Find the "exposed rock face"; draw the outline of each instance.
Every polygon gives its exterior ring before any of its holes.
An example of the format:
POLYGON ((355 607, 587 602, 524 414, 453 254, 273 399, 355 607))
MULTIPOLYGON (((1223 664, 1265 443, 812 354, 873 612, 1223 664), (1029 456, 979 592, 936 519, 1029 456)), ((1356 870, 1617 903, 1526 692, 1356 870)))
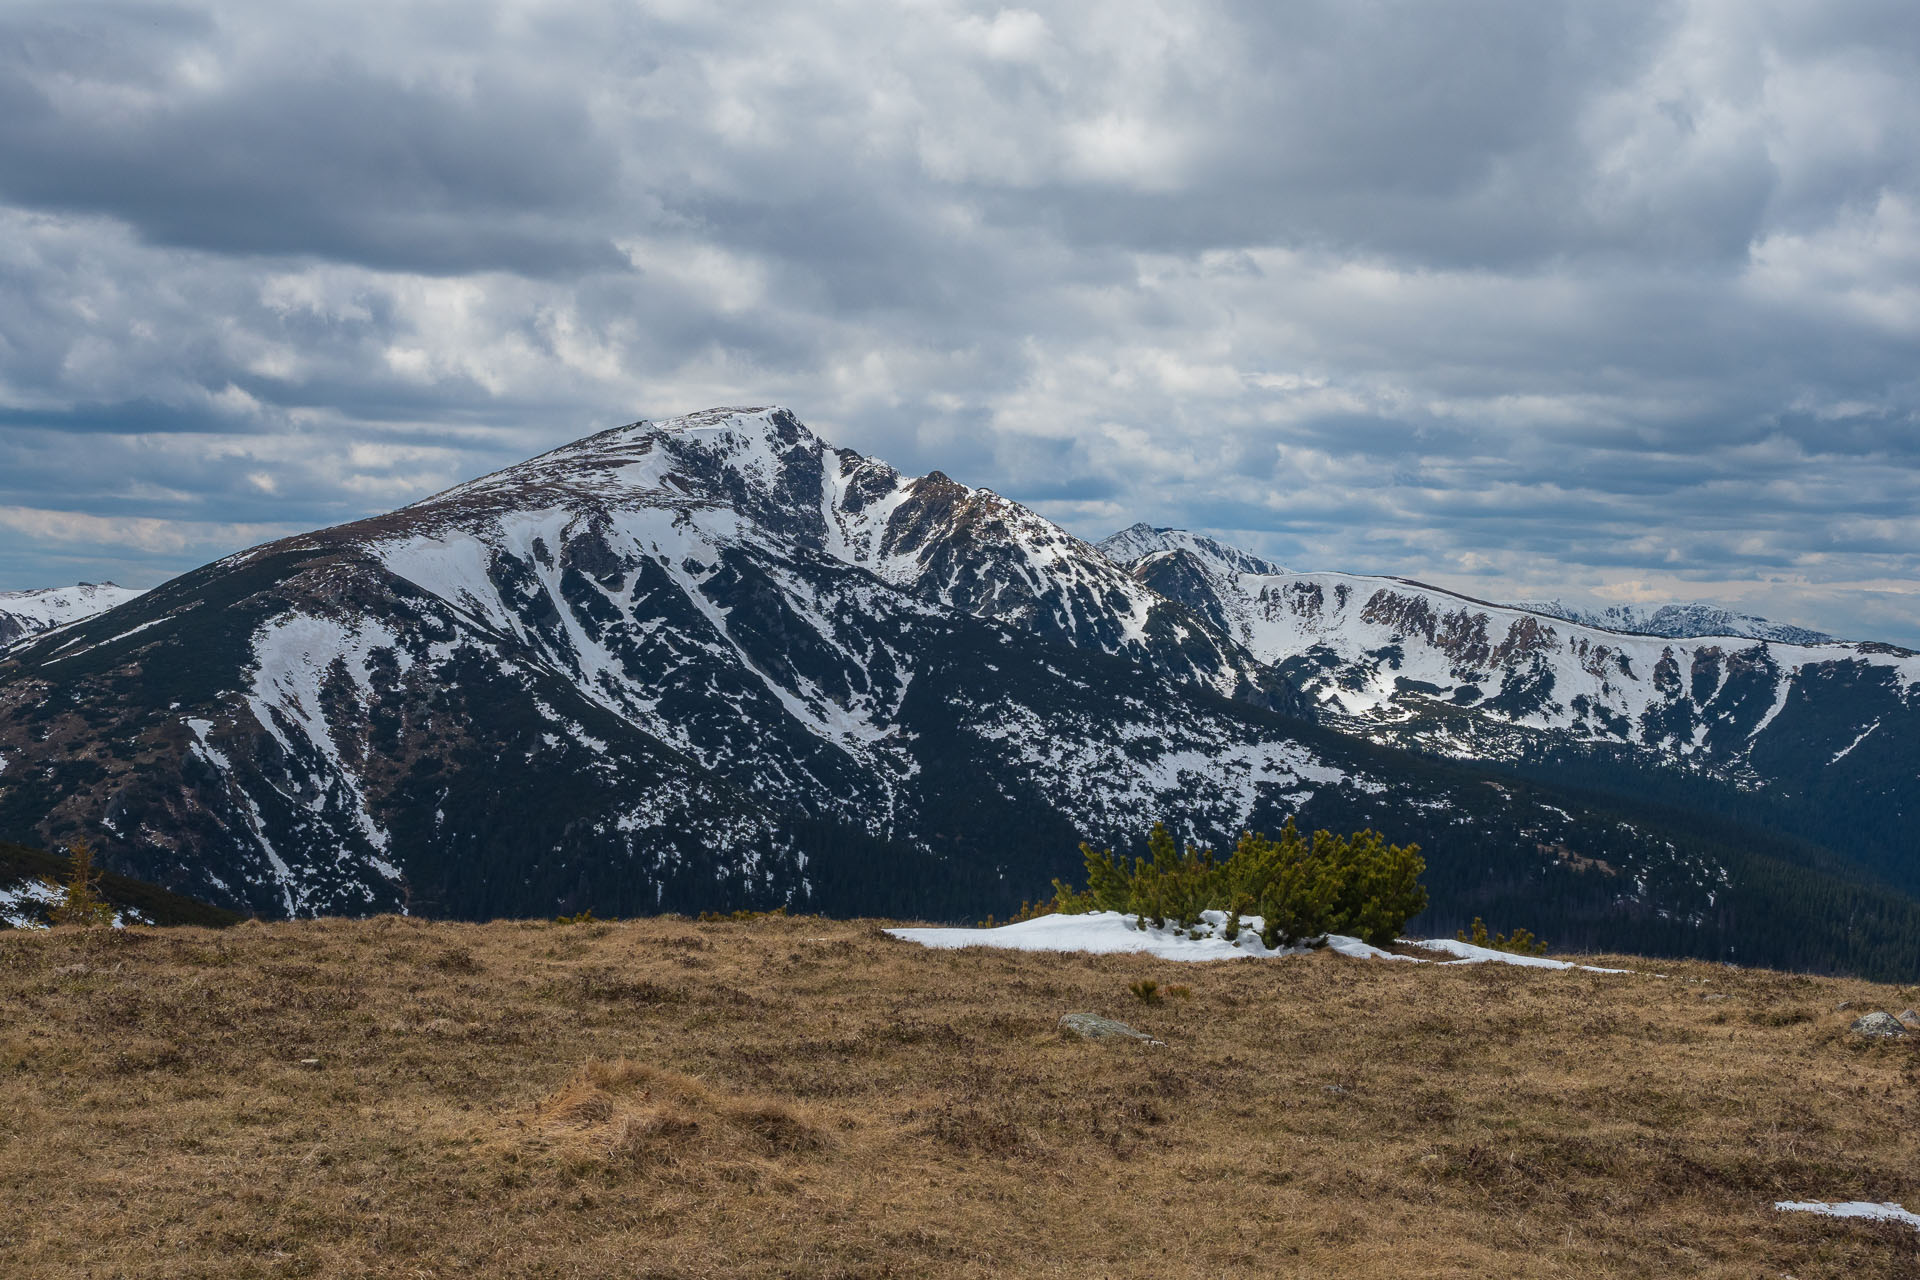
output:
POLYGON ((1060 1031, 1094 1040, 1106 1040, 1113 1039, 1134 1041, 1148 1045, 1163 1046, 1165 1042, 1141 1032, 1122 1022, 1086 1012, 1064 1014, 1058 1023, 1060 1031))
POLYGON ((1882 1010, 1866 1014, 1853 1022, 1849 1029, 1853 1034, 1869 1038, 1895 1038, 1904 1036, 1909 1033, 1900 1020, 1882 1010))

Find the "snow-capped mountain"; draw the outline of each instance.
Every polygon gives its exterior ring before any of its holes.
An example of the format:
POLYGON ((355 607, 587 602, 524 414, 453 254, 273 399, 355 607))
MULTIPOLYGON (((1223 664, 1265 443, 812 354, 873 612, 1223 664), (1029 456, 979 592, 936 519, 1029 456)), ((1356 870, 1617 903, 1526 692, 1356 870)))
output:
POLYGON ((1380 741, 1461 758, 1515 762, 1582 757, 1644 770, 1678 771, 1763 795, 1755 803, 1792 806, 1817 833, 1835 803, 1845 808, 1852 834, 1871 843, 1898 878, 1920 882, 1903 816, 1920 810, 1920 654, 1871 642, 1799 644, 1721 634, 1687 639, 1641 635, 1574 622, 1526 607, 1493 605, 1402 578, 1246 569, 1211 539, 1136 527, 1101 544, 1142 582, 1202 614, 1312 699, 1330 723, 1380 741))
MULTIPOLYGON (((1269 710, 1299 701, 1208 623, 1142 585, 1100 553, 1015 503, 936 474, 916 478, 821 441, 784 410, 722 410, 607 431, 386 516, 260 547, 175 580, 105 624, 29 646, 0 687, 0 816, 31 811, 31 827, 52 838, 44 785, 7 787, 42 757, 87 758, 88 787, 104 830, 172 865, 150 871, 220 901, 289 914, 382 907, 409 900, 466 912, 524 910, 618 879, 627 906, 824 894, 807 839, 903 850, 902 867, 984 834, 940 815, 956 807, 982 819, 1043 792, 1056 846, 1070 853, 1078 832, 1124 837, 1213 768, 1233 783, 1177 806, 1223 831, 1282 793, 1297 800, 1348 775, 1294 743, 1234 722, 1229 702, 1269 710), (79 684, 131 696, 141 719, 104 752, 92 723, 46 724, 50 691, 79 684), (539 863, 546 882, 493 875, 498 843, 538 827, 544 847, 514 852, 539 863), (1106 675, 1067 670, 1096 657, 1117 663, 1106 675), (501 778, 545 778, 532 797, 501 778)), ((948 874, 996 881, 996 868, 948 874)))
POLYGON ((1516 603, 1515 608, 1593 627, 1670 638, 1737 637, 1768 640, 1797 645, 1835 644, 1835 636, 1791 624, 1775 623, 1761 617, 1736 613, 1715 605, 1698 602, 1665 604, 1653 607, 1625 604, 1592 609, 1554 601, 1516 603))
POLYGON ((1157 527, 1140 522, 1100 540, 1095 546, 1103 555, 1122 565, 1130 565, 1151 554, 1179 549, 1194 555, 1211 573, 1224 575, 1245 574, 1279 575, 1287 572, 1283 567, 1212 537, 1177 528, 1157 527))
POLYGON ((137 597, 141 592, 110 583, 80 583, 73 586, 0 593, 0 651, 26 637, 98 614, 137 597))
MULTIPOLYGON (((465 916, 698 909, 753 904, 956 919, 1003 911, 1078 868, 1077 842, 1133 843, 1157 817, 1211 841, 1246 827, 1374 825, 1427 848, 1439 929, 1480 913, 1520 919, 1560 937, 1723 955, 1736 905, 1778 892, 1734 842, 1677 835, 1633 813, 1385 749, 1310 723, 1306 697, 1233 628, 1010 500, 935 473, 918 478, 822 441, 784 409, 723 409, 607 431, 386 515, 265 545, 187 574, 108 614, 15 647, 0 663, 0 834, 53 842, 86 832, 113 867, 220 904, 277 916, 398 909, 465 916)), ((1222 564, 1275 569, 1222 548, 1222 564)))

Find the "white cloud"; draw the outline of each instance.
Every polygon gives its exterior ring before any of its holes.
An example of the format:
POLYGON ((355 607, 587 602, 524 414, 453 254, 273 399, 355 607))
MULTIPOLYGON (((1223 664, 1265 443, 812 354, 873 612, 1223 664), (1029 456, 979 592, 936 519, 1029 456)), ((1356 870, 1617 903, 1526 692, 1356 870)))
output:
POLYGON ((1117 0, 1104 6, 857 0, 838 6, 484 2, 459 9, 349 2, 316 9, 189 1, 142 24, 72 0, 0 14, 0 77, 34 110, 0 110, 0 505, 8 513, 0 585, 38 585, 47 548, 131 547, 155 574, 184 568, 251 529, 323 525, 366 514, 615 422, 723 403, 783 401, 848 444, 1028 497, 1088 535, 1137 517, 1219 530, 1295 564, 1424 575, 1490 596, 1638 590, 1712 596, 1819 626, 1920 642, 1920 607, 1897 584, 1920 577, 1912 510, 1920 509, 1920 182, 1907 123, 1920 116, 1920 73, 1896 6, 1487 0, 1465 8, 1117 0))
POLYGON ((201 522, 146 518, 104 517, 86 513, 0 505, 0 526, 30 537, 58 543, 77 543, 164 553, 175 553, 212 547, 236 549, 299 531, 285 526, 201 522))

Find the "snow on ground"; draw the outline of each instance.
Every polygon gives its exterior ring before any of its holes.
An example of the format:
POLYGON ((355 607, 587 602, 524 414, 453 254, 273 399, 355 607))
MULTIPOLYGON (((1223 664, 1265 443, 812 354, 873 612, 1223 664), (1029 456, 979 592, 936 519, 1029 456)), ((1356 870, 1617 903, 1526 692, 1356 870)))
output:
POLYGON ((14 928, 44 927, 35 908, 52 906, 64 899, 64 891, 59 887, 39 880, 24 880, 8 888, 0 889, 0 920, 14 928))
POLYGON ((1401 939, 1403 944, 1446 954, 1457 958, 1441 963, 1452 964, 1470 964, 1492 962, 1520 966, 1563 970, 1574 969, 1604 973, 1629 973, 1634 971, 1603 968, 1547 958, 1542 956, 1520 955, 1455 940, 1441 939, 1413 940, 1401 939))
MULTIPOLYGON (((7 887, 0 887, 0 922, 14 929, 45 929, 49 927, 43 917, 42 911, 63 901, 65 894, 63 887, 38 879, 26 879, 7 887)), ((112 927, 121 928, 136 924, 150 924, 150 920, 135 908, 126 907, 114 909, 112 927)))
MULTIPOLYGON (((1225 939, 1226 912, 1203 911, 1201 924, 1191 931, 1172 926, 1160 928, 1137 924, 1132 914, 1108 911, 1083 914, 1053 914, 1018 923, 989 928, 920 927, 887 929, 889 935, 938 950, 979 946, 1032 951, 1102 954, 1141 953, 1176 961, 1200 961, 1301 954, 1310 949, 1303 946, 1270 950, 1261 943, 1262 918, 1255 916, 1243 917, 1237 938, 1225 939)), ((1449 940, 1402 941, 1406 944, 1455 956, 1444 964, 1504 963, 1529 967, 1611 973, 1630 972, 1504 952, 1449 940)), ((1424 958, 1399 955, 1376 948, 1356 938, 1330 934, 1325 940, 1327 949, 1355 958, 1394 959, 1428 964, 1424 958)))
MULTIPOLYGON (((1231 942, 1223 936, 1228 917, 1221 911, 1202 912, 1202 924, 1190 931, 1171 926, 1160 928, 1138 925, 1130 914, 1109 911, 1083 914, 1056 914, 995 928, 888 928, 890 935, 940 950, 979 946, 1033 951, 1095 953, 1142 953, 1177 961, 1202 961, 1303 953, 1306 947, 1269 949, 1261 942, 1262 918, 1244 916, 1238 936, 1231 942)), ((1328 945, 1346 955, 1396 958, 1355 938, 1329 937, 1328 945)))
POLYGON ((1856 1201, 1846 1202, 1804 1202, 1782 1201, 1774 1205, 1777 1211, 1806 1212, 1840 1218, 1853 1218, 1907 1223, 1920 1231, 1920 1215, 1907 1210, 1901 1205, 1889 1202, 1881 1203, 1856 1201))
POLYGON ((123 588, 111 583, 82 583, 75 586, 0 593, 0 612, 22 620, 32 630, 49 629, 89 617, 138 597, 143 591, 123 588))

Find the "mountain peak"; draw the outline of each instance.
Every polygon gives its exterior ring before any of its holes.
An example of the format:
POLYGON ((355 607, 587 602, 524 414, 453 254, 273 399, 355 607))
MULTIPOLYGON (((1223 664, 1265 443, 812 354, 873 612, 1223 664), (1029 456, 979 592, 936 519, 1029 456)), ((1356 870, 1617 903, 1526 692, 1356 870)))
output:
POLYGON ((786 409, 719 407, 670 419, 638 422, 589 436, 389 514, 328 531, 326 541, 371 553, 397 574, 455 604, 488 599, 493 575, 511 559, 527 574, 578 567, 603 586, 626 593, 663 562, 678 591, 704 599, 706 573, 721 561, 770 563, 798 558, 819 570, 826 563, 862 570, 920 600, 1074 645, 1130 656, 1228 695, 1247 687, 1266 704, 1243 653, 1097 550, 1018 502, 935 471, 909 478, 882 460, 833 446, 786 409))
POLYGON ((661 419, 642 419, 586 437, 575 443, 621 433, 650 434, 664 432, 678 433, 734 426, 747 420, 760 419, 770 422, 779 416, 798 426, 798 420, 791 411, 776 405, 756 406, 715 406, 685 414, 661 419))
POLYGON ((1193 556, 1211 571, 1231 577, 1239 574, 1274 575, 1287 573, 1282 566, 1210 536, 1172 527, 1157 527, 1144 522, 1138 522, 1096 543, 1097 548, 1109 558, 1126 567, 1134 567, 1149 556, 1172 551, 1183 551, 1193 556))

